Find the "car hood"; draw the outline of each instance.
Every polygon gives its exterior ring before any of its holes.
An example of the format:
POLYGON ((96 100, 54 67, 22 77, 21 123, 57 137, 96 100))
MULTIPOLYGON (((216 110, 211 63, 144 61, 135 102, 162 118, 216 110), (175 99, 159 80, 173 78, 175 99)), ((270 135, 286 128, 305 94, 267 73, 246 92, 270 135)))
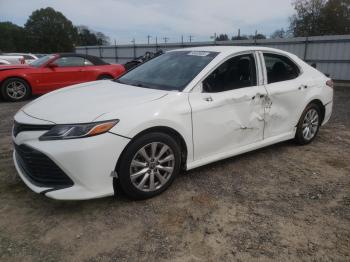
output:
POLYGON ((102 80, 93 82, 86 83, 68 87, 52 92, 37 99, 23 107, 22 111, 28 115, 39 119, 49 121, 57 124, 82 123, 92 122, 101 116, 105 114, 141 104, 156 100, 167 95, 166 91, 138 87, 121 84, 111 81, 102 80))

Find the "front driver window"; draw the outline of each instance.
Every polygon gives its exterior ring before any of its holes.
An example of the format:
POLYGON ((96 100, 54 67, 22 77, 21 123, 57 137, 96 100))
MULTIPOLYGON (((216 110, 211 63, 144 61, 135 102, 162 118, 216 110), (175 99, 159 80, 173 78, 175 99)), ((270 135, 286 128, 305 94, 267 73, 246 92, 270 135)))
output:
POLYGON ((84 66, 85 59, 81 57, 61 57, 54 61, 55 64, 60 67, 73 67, 84 66))
POLYGON ((221 65, 213 72, 203 81, 203 91, 206 92, 211 93, 227 91, 235 89, 253 86, 257 85, 256 69, 255 60, 253 54, 247 54, 243 55, 237 56, 226 61, 221 65))

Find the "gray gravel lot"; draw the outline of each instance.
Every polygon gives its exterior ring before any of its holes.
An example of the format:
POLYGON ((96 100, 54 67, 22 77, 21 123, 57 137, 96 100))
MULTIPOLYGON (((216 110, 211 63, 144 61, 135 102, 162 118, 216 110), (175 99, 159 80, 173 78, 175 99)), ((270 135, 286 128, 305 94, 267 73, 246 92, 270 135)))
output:
POLYGON ((10 103, 0 102, 0 261, 160 261, 241 261, 287 260, 326 261, 350 261, 350 87, 338 87, 335 91, 335 106, 331 122, 321 129, 318 137, 311 145, 297 146, 290 142, 282 143, 203 167, 180 175, 168 191, 155 198, 136 202, 120 197, 113 197, 95 200, 67 202, 55 201, 34 193, 26 187, 17 175, 12 162, 11 128, 13 114, 26 103, 10 103))

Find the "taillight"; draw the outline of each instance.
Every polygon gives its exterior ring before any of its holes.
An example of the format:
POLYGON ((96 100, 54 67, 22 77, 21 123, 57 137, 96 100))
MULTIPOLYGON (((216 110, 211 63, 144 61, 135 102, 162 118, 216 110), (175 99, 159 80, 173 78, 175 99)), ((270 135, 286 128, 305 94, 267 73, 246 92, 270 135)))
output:
POLYGON ((334 88, 334 82, 331 80, 327 80, 326 83, 326 85, 332 88, 334 88))

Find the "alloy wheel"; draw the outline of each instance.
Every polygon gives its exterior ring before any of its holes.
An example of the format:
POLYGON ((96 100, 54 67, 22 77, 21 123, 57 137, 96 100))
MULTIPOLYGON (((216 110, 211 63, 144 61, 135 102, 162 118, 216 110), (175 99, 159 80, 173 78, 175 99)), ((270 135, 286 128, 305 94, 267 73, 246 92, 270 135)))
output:
POLYGON ((305 114, 305 115, 302 126, 302 131, 304 139, 309 141, 310 140, 315 136, 319 127, 319 115, 316 109, 312 108, 305 114))
POLYGON ((139 190, 146 192, 150 192, 155 191, 161 188, 168 182, 172 175, 175 167, 175 157, 173 152, 171 148, 167 145, 161 142, 153 142, 146 145, 137 151, 132 160, 130 166, 130 178, 133 185, 139 190))
POLYGON ((27 90, 26 86, 21 82, 19 81, 13 81, 9 83, 8 84, 6 87, 6 92, 9 97, 15 100, 18 100, 23 98, 26 96, 27 90))

